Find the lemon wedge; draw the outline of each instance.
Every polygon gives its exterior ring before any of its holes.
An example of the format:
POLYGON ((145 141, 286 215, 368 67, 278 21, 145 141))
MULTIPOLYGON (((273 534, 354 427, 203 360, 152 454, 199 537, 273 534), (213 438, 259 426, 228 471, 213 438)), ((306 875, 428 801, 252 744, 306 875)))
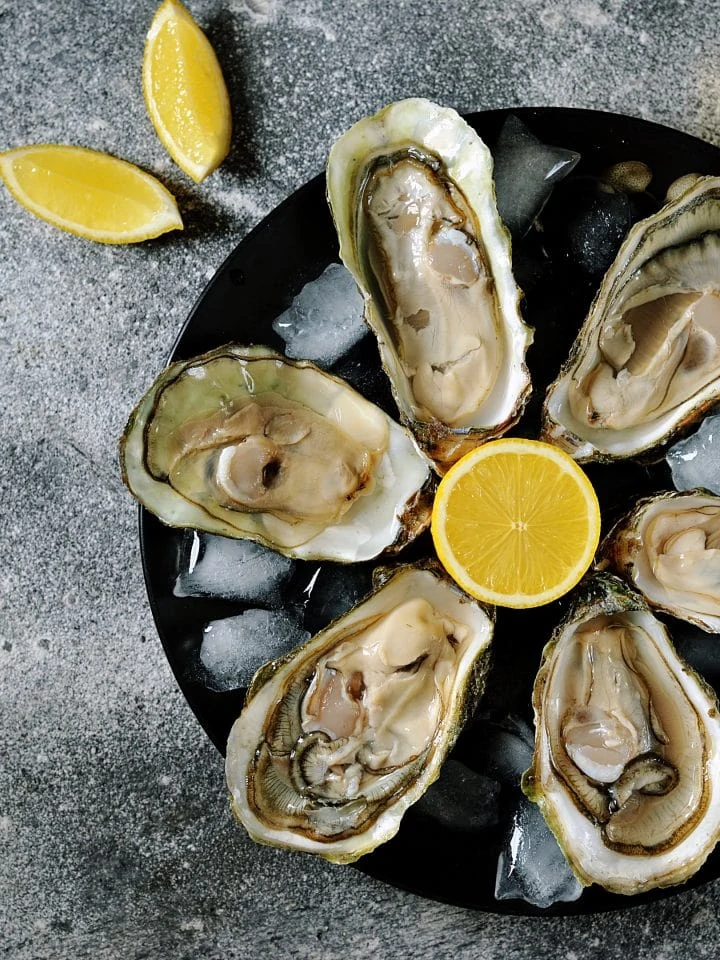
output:
POLYGON ((220 66, 211 44, 189 12, 178 0, 164 0, 154 15, 147 37, 144 54, 142 73, 143 91, 148 112, 159 138, 177 165, 196 182, 200 182, 216 169, 229 153, 231 134, 231 113, 229 97, 220 66))
POLYGON ((561 449, 542 442, 517 438, 504 438, 480 446, 458 461, 444 476, 437 490, 430 528, 437 553, 445 569, 468 594, 494 605, 519 608, 540 606, 560 597, 576 584, 588 568, 597 548, 600 532, 600 511, 595 491, 582 469, 561 449))
POLYGON ((159 181, 134 165, 104 153, 82 147, 52 144, 41 144, 11 149, 0 154, 0 176, 15 199, 31 213, 64 230, 91 240, 111 244, 135 243, 183 226, 174 197, 159 181))

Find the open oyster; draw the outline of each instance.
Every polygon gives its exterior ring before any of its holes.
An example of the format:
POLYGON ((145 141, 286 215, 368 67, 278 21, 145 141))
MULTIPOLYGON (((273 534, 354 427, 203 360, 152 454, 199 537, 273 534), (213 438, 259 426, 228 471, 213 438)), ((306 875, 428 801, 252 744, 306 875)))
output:
POLYGON ((585 886, 596 882, 614 893, 629 894, 685 881, 702 865, 720 837, 720 718, 714 693, 679 659, 662 624, 650 612, 641 598, 615 577, 601 572, 587 582, 574 607, 546 647, 533 692, 536 732, 533 766, 523 775, 523 791, 539 805, 577 877, 585 886))
POLYGON ((680 493, 668 491, 643 499, 628 516, 620 521, 609 534, 601 548, 602 555, 615 571, 624 576, 642 593, 651 606, 697 625, 709 632, 720 633, 720 497, 701 491, 680 493))
POLYGON ((422 448, 434 459, 440 472, 479 442, 501 434, 519 418, 531 386, 524 358, 533 334, 519 316, 520 295, 512 274, 509 237, 496 210, 491 154, 476 132, 454 111, 417 98, 393 103, 374 116, 359 121, 331 147, 327 168, 328 197, 339 237, 341 258, 355 278, 366 302, 365 318, 377 336, 383 366, 389 377, 403 422, 413 430, 422 448))
POLYGON ((252 683, 242 712, 231 730, 227 746, 226 770, 233 811, 256 841, 317 854, 334 862, 351 862, 396 834, 403 814, 438 776, 440 767, 482 690, 493 626, 489 612, 464 594, 435 566, 399 567, 382 586, 352 610, 283 659, 260 668, 252 683))
POLYGON ((567 362, 556 381, 549 388, 545 403, 542 439, 556 443, 580 461, 617 459, 646 451, 668 440, 677 430, 698 418, 720 395, 720 177, 697 178, 656 213, 634 225, 605 276, 567 362))
POLYGON ((265 347, 228 345, 193 359, 172 364, 157 379, 132 413, 119 447, 124 480, 137 499, 165 523, 238 538, 251 538, 290 556, 351 562, 369 559, 390 548, 399 547, 429 524, 431 467, 407 432, 343 381, 307 362, 287 360, 265 347))

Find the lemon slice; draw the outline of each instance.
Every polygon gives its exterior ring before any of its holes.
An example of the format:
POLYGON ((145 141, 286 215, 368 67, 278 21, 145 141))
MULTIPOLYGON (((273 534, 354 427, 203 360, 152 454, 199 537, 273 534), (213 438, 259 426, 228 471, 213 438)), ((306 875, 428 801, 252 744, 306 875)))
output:
POLYGON ((547 443, 517 438, 504 438, 476 448, 456 463, 443 478, 436 494, 431 523, 432 536, 438 556, 450 575, 466 592, 483 601, 506 607, 535 607, 559 598, 576 584, 592 561, 600 535, 600 510, 593 487, 582 469, 566 453, 547 443))
POLYGON ((85 238, 108 244, 132 243, 155 237, 170 230, 184 228, 174 197, 162 184, 153 177, 130 163, 97 151, 75 146, 42 144, 12 149, 0 154, 0 174, 14 198, 31 213, 62 229, 85 238))
POLYGON ((231 133, 231 114, 229 98, 220 66, 211 44, 186 8, 177 0, 165 0, 156 11, 147 36, 142 73, 143 91, 148 112, 159 138, 177 165, 194 180, 200 182, 219 166, 229 152, 231 133))

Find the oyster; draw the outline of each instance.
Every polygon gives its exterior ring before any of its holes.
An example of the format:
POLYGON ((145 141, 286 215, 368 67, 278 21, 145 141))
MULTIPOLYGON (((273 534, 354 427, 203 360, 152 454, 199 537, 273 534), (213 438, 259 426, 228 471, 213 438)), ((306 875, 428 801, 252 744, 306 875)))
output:
POLYGON ((720 497, 701 491, 678 493, 670 490, 641 500, 630 514, 619 522, 608 535, 601 549, 604 559, 618 573, 626 577, 644 596, 651 606, 697 625, 709 632, 720 633, 720 497))
POLYGON ((172 364, 159 377, 132 413, 119 447, 123 477, 131 492, 143 505, 168 525, 190 527, 231 537, 254 539, 289 556, 347 561, 367 560, 392 547, 400 547, 429 524, 431 467, 407 432, 343 381, 307 362, 287 360, 265 347, 228 345, 193 359, 172 364))
POLYGON ((641 598, 615 577, 601 572, 587 582, 574 607, 544 650, 533 693, 536 730, 534 762, 521 781, 525 794, 538 804, 577 877, 585 886, 595 882, 615 893, 628 894, 684 882, 702 865, 720 837, 720 718, 714 693, 678 657, 663 626, 651 613, 641 598))
POLYGON ((251 684, 243 711, 234 724, 227 743, 226 771, 233 811, 256 841, 312 853, 336 862, 352 862, 396 834, 403 814, 438 776, 441 765, 482 690, 493 626, 490 613, 463 593, 434 564, 399 567, 383 585, 353 609, 287 657, 260 669, 251 684))
POLYGON ((547 392, 541 438, 557 444, 580 461, 617 459, 650 450, 699 417, 720 395, 720 177, 699 177, 656 213, 633 226, 604 278, 564 368, 547 392))
POLYGON ((524 357, 533 335, 519 313, 520 294, 512 274, 509 238, 496 209, 490 152, 476 133, 456 112, 417 97, 393 103, 374 116, 360 121, 336 141, 330 152, 327 168, 328 199, 339 237, 341 258, 355 278, 366 302, 365 318, 377 337, 383 366, 390 379, 402 421, 413 430, 422 448, 434 459, 440 472, 478 443, 503 433, 519 418, 531 387, 524 357))

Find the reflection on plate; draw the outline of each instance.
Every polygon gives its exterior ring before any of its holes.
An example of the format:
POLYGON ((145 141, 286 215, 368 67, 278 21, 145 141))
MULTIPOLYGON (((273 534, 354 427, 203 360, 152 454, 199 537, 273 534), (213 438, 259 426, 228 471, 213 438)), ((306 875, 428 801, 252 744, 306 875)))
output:
MULTIPOLYGON (((563 600, 531 611, 499 610, 494 642, 494 662, 480 712, 463 732, 438 782, 406 813, 398 836, 357 863, 359 868, 385 881, 438 900, 502 913, 583 913, 628 906, 673 893, 662 890, 629 899, 590 887, 575 901, 556 903, 545 912, 519 899, 495 899, 497 859, 522 799, 512 771, 527 760, 526 730, 532 725, 531 690, 543 647, 566 607, 563 600)), ((249 678, 247 661, 228 671, 225 630, 241 629, 251 658, 270 659, 283 651, 259 646, 262 635, 303 637, 316 632, 367 592, 374 563, 344 566, 297 561, 275 564, 232 541, 229 548, 252 575, 240 600, 229 582, 221 597, 197 597, 190 570, 225 568, 223 549, 201 553, 201 539, 193 533, 168 528, 141 509, 141 546, 149 599, 163 646, 181 689, 209 737, 221 752, 245 696, 234 677, 249 678)), ((548 108, 512 110, 539 140, 580 153, 580 163, 544 208, 542 233, 533 229, 513 246, 515 275, 525 294, 525 319, 535 330, 535 341, 528 354, 534 396, 514 434, 535 438, 545 389, 564 360, 602 275, 604 254, 590 256, 571 240, 597 214, 583 184, 613 164, 643 160, 654 173, 648 193, 660 201, 670 183, 684 173, 720 173, 720 150, 685 134, 635 119, 590 111, 548 108)), ((327 283, 328 268, 338 260, 337 241, 325 198, 324 176, 318 176, 279 206, 232 253, 200 297, 176 343, 171 359, 186 359, 228 342, 259 343, 285 351, 284 334, 294 321, 290 305, 310 282, 327 283)), ((346 379, 395 417, 396 412, 373 338, 357 330, 352 287, 346 292, 350 306, 339 348, 325 360, 331 370, 346 379)), ((652 466, 625 463, 588 466, 603 512, 603 532, 642 495, 672 485, 665 461, 652 466)), ((716 689, 720 689, 720 668, 708 654, 708 637, 692 627, 670 619, 669 625, 679 651, 716 689)), ((493 150, 509 111, 470 114, 467 118, 493 150)), ((402 552, 404 562, 432 552, 428 533, 402 552)), ((716 852, 690 883, 695 884, 720 875, 720 857, 716 852)), ((611 257, 621 237, 603 236, 611 257)))

